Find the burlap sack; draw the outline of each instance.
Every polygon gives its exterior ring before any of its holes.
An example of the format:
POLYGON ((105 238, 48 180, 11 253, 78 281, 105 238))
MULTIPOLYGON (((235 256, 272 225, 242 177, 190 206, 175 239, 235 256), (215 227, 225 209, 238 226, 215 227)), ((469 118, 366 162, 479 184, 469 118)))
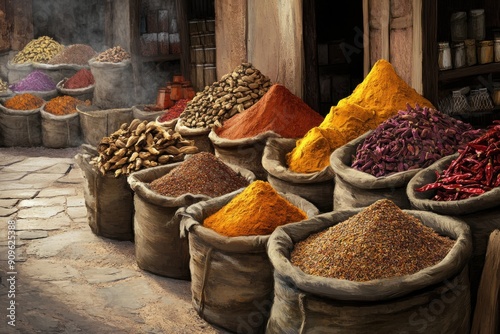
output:
POLYGON ((165 111, 166 110, 154 111, 145 111, 144 109, 145 105, 134 105, 136 106, 132 106, 133 118, 140 119, 141 121, 145 120, 150 121, 156 121, 157 117, 162 116, 165 111))
POLYGON ((161 115, 157 117, 155 121, 156 121, 157 124, 162 126, 163 127, 167 129, 171 129, 175 130, 175 127, 179 119, 180 118, 175 118, 171 120, 163 122, 162 122, 159 120, 161 116, 161 115))
POLYGON ((351 167, 352 159, 356 152, 357 147, 362 144, 365 138, 370 135, 372 131, 369 131, 364 134, 333 151, 330 157, 330 166, 333 170, 335 174, 335 187, 333 193, 333 207, 337 210, 366 207, 381 199, 389 199, 402 209, 410 209, 410 204, 406 192, 406 186, 410 179, 421 169, 409 170, 382 177, 376 177, 368 173, 362 172, 351 167))
POLYGON ((94 146, 97 146, 102 138, 108 136, 119 129, 122 123, 130 123, 133 119, 133 114, 131 108, 109 109, 101 110, 95 106, 77 105, 77 111, 80 116, 80 122, 84 143, 94 146))
POLYGON ((127 182, 127 177, 122 175, 115 179, 113 172, 103 176, 90 162, 92 156, 84 153, 80 153, 75 156, 75 159, 82 171, 85 179, 84 191, 85 203, 88 213, 87 217, 89 226, 94 234, 111 239, 130 241, 134 240, 133 221, 134 213, 133 192, 127 182))
MULTIPOLYGON (((70 64, 57 64, 57 65, 41 63, 33 62, 33 68, 40 71, 50 77, 56 83, 60 81, 65 78, 68 78, 74 75, 79 69, 83 68, 83 66, 76 65, 70 64)), ((88 68, 88 66, 85 67, 88 68)))
POLYGON ((33 71, 33 65, 30 61, 30 63, 22 63, 20 64, 14 63, 9 60, 7 63, 6 67, 8 71, 7 78, 8 76, 8 82, 11 84, 18 81, 23 79, 33 71))
POLYGON ((214 148, 211 141, 208 137, 208 135, 211 129, 209 128, 190 128, 184 125, 183 120, 179 118, 176 123, 174 130, 182 135, 183 139, 194 140, 196 145, 200 151, 214 153, 214 148))
POLYGON ((42 130, 42 138, 43 146, 49 148, 63 148, 79 146, 82 142, 82 138, 80 126, 80 122, 78 113, 75 113, 67 115, 55 115, 45 111, 44 106, 40 109, 42 130))
POLYGON ((286 162, 286 154, 292 151, 296 143, 296 139, 280 138, 268 138, 262 157, 262 166, 267 173, 267 181, 278 191, 284 193, 293 193, 309 201, 317 207, 320 212, 328 212, 333 210, 334 173, 330 166, 326 167, 322 171, 313 173, 295 173, 288 169, 286 162))
MULTIPOLYGON (((182 216, 181 225, 181 231, 188 232, 190 256, 192 303, 199 316, 211 323, 236 333, 263 333, 273 298, 273 270, 266 252, 266 245, 270 235, 260 236, 226 237, 202 225, 205 218, 216 212, 228 203, 238 194, 244 190, 242 189, 223 196, 191 205, 178 213, 182 216)), ((293 204, 302 209, 311 217, 318 213, 317 208, 309 202, 293 194, 281 194, 293 204)))
POLYGON ((271 235, 267 245, 269 257, 274 269, 274 300, 267 325, 266 333, 417 333, 468 333, 470 320, 470 305, 469 284, 467 274, 467 263, 471 254, 471 238, 468 226, 458 219, 421 211, 409 210, 404 211, 419 218, 424 224, 431 227, 438 232, 457 240, 450 252, 440 263, 422 270, 412 275, 362 282, 358 282, 308 275, 290 262, 290 254, 295 244, 312 234, 344 221, 363 209, 357 208, 326 213, 298 223, 290 224, 277 228, 271 235))
POLYGON ((56 88, 59 94, 62 95, 68 95, 83 101, 89 100, 92 101, 93 97, 93 93, 95 85, 93 84, 87 87, 82 88, 72 89, 64 88, 64 84, 68 79, 69 78, 65 77, 57 83, 56 88))
MULTIPOLYGON (((173 164, 148 168, 131 174, 128 178, 128 182, 134 193, 134 200, 135 212, 134 217, 135 253, 138 266, 142 269, 159 275, 173 278, 190 280, 189 264, 189 253, 188 238, 180 238, 180 217, 175 215, 179 209, 209 198, 209 196, 197 194, 185 194, 176 198, 161 195, 150 189, 149 183, 156 179, 165 175, 182 163, 173 164)), ((236 166, 228 165, 251 182, 255 179, 254 173, 236 166)))
POLYGON ((29 110, 14 110, 6 107, 2 104, 0 104, 0 146, 12 147, 15 146, 27 147, 42 146, 42 132, 40 108, 29 110))
POLYGON ((281 136, 269 130, 254 137, 235 140, 226 139, 218 136, 212 129, 207 136, 213 145, 215 151, 215 155, 223 161, 241 166, 252 171, 259 180, 267 180, 267 173, 262 164, 262 158, 264 149, 268 138, 276 138, 281 136))
POLYGON ((92 104, 102 109, 130 108, 134 104, 135 96, 132 63, 130 59, 117 63, 103 62, 98 62, 92 59, 89 62, 91 72, 95 80, 95 86, 92 104))
POLYGON ((473 253, 469 266, 470 270, 471 292, 473 306, 475 305, 476 295, 484 265, 485 256, 488 242, 489 235, 496 229, 500 229, 500 188, 496 188, 481 195, 464 200, 454 201, 432 201, 435 191, 420 192, 416 192, 415 189, 432 182, 436 180, 436 171, 440 172, 447 168, 450 164, 459 155, 458 153, 441 159, 430 166, 417 173, 410 181, 407 186, 407 195, 412 207, 419 210, 423 210, 443 215, 453 216, 459 218, 469 225, 472 233, 473 253))

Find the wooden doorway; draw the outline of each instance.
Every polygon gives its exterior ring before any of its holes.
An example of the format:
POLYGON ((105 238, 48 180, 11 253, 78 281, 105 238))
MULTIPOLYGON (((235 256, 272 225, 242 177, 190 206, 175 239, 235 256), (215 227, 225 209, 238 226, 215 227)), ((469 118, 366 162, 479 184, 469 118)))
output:
POLYGON ((309 106, 323 115, 327 114, 332 106, 336 105, 339 100, 350 95, 353 89, 363 80, 364 74, 363 21, 363 5, 361 0, 348 2, 340 8, 337 3, 327 0, 305 0, 303 4, 304 64, 305 71, 304 90, 304 100, 309 106))

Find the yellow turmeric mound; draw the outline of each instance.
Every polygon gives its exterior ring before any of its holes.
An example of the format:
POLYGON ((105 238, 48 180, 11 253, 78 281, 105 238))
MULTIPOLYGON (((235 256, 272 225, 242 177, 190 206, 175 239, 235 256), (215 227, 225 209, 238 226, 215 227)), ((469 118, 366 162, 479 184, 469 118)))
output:
POLYGON ((204 220, 203 225, 223 235, 231 237, 240 236, 263 235, 268 235, 272 233, 276 227, 289 223, 296 222, 303 220, 308 217, 305 212, 291 203, 277 192, 268 182, 257 180, 252 183, 222 208, 204 220))
POLYGON ((384 59, 380 59, 374 65, 364 80, 354 90, 351 95, 339 101, 336 106, 332 106, 329 113, 320 125, 308 131, 304 137, 297 141, 295 148, 286 155, 288 168, 293 172, 302 173, 311 173, 320 171, 329 165, 329 159, 332 152, 341 146, 365 133, 366 131, 375 129, 379 124, 396 114, 400 110, 405 110, 408 103, 413 106, 417 104, 423 107, 435 108, 430 102, 398 76, 391 64, 384 59))

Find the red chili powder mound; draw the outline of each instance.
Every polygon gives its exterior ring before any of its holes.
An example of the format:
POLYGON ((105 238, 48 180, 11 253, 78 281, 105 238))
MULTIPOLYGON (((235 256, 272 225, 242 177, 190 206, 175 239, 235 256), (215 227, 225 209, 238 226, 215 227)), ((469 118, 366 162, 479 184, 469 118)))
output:
POLYGON ((215 133, 220 137, 228 139, 239 139, 253 137, 267 131, 272 131, 284 138, 297 138, 302 137, 312 128, 318 126, 325 118, 310 107, 301 99, 289 91, 285 86, 278 84, 274 84, 262 97, 261 99, 249 108, 225 121, 221 127, 214 129, 215 133))
POLYGON ((78 71, 63 84, 63 87, 67 89, 74 89, 85 88, 93 84, 95 80, 94 79, 93 75, 90 70, 86 69, 81 69, 78 71))

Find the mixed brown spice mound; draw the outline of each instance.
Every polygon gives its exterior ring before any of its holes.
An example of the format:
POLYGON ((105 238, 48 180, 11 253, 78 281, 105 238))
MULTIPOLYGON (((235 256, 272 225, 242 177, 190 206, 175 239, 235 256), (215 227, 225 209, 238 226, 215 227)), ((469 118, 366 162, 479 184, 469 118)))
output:
POLYGON ((406 213, 391 201, 383 198, 348 219, 318 233, 313 234, 296 244, 291 255, 291 262, 307 274, 353 281, 364 281, 410 275, 438 263, 448 254, 455 242, 451 238, 440 235, 431 228, 423 224, 419 218, 406 213))

